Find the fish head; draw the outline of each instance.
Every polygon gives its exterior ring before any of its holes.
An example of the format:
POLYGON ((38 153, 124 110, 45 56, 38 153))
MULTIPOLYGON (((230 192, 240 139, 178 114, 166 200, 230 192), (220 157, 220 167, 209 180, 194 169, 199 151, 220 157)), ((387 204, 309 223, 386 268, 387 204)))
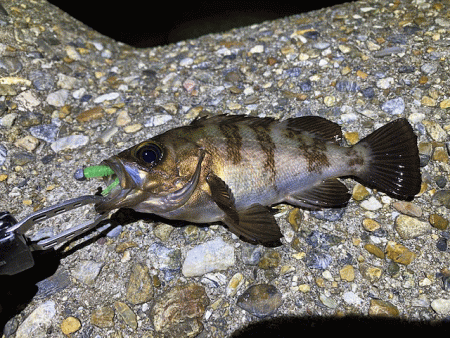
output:
POLYGON ((156 139, 151 139, 141 143, 103 161, 101 165, 108 165, 115 173, 104 178, 107 186, 118 180, 118 184, 107 193, 104 200, 96 205, 96 210, 100 213, 119 208, 131 208, 139 212, 146 212, 160 215, 180 207, 189 199, 198 184, 204 152, 190 144, 186 144, 181 148, 182 159, 189 153, 191 155, 196 153, 195 157, 189 156, 192 170, 187 176, 180 173, 179 147, 175 147, 172 143, 162 142, 156 139))

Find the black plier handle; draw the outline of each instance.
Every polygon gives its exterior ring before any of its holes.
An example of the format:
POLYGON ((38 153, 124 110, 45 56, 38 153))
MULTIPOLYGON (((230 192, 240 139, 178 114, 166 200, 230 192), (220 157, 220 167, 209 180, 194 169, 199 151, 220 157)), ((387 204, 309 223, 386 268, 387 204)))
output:
POLYGON ((24 234, 29 229, 34 225, 48 219, 64 213, 81 207, 88 204, 93 204, 101 202, 104 198, 103 196, 93 195, 87 195, 67 200, 49 207, 44 208, 33 213, 18 222, 9 212, 0 212, 0 275, 13 275, 32 267, 34 262, 31 252, 37 250, 45 250, 50 249, 62 243, 69 241, 81 234, 86 232, 95 227, 103 220, 107 217, 107 214, 100 214, 94 219, 68 229, 54 236, 35 242, 29 241, 24 234))

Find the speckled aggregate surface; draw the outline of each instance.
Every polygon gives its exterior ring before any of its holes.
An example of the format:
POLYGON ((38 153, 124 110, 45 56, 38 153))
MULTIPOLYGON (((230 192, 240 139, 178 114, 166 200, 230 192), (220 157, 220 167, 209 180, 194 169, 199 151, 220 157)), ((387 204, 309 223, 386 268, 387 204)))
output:
MULTIPOLYGON (((394 118, 407 117, 418 136, 423 178, 422 192, 409 204, 345 181, 353 195, 347 208, 318 214, 283 205, 276 217, 285 237, 282 246, 275 248, 254 247, 239 240, 219 224, 208 227, 182 226, 159 219, 119 213, 108 226, 63 248, 56 264, 38 261, 43 276, 20 278, 29 289, 18 297, 10 278, 0 281, 13 290, 4 293, 1 305, 5 337, 178 337, 182 336, 225 337, 259 319, 283 316, 338 318, 353 315, 369 318, 379 315, 410 321, 444 322, 450 313, 448 232, 449 196, 448 133, 450 129, 450 80, 448 76, 450 8, 447 2, 421 1, 359 1, 166 46, 148 49, 134 49, 98 34, 42 0, 3 1, 0 13, 0 189, 1 209, 10 211, 17 219, 63 199, 94 193, 102 183, 96 179, 80 183, 72 178, 77 168, 96 164, 115 153, 173 127, 184 125, 205 114, 247 114, 284 118, 317 114, 340 124, 349 145, 394 118)), ((29 235, 36 240, 79 223, 82 219, 93 217, 89 208, 35 227, 29 235)))

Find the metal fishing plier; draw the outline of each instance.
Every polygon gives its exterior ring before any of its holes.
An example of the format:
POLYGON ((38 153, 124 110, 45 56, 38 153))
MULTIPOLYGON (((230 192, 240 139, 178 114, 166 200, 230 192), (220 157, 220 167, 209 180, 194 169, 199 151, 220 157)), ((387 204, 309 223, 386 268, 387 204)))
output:
POLYGON ((0 211, 0 275, 14 275, 34 266, 34 261, 32 251, 51 249, 60 244, 67 242, 80 235, 94 228, 103 220, 107 218, 107 213, 97 215, 94 219, 68 229, 56 235, 33 242, 24 233, 34 225, 48 219, 64 213, 81 207, 85 205, 99 203, 105 198, 99 195, 86 195, 64 201, 60 203, 44 208, 33 213, 18 222, 9 212, 0 211))

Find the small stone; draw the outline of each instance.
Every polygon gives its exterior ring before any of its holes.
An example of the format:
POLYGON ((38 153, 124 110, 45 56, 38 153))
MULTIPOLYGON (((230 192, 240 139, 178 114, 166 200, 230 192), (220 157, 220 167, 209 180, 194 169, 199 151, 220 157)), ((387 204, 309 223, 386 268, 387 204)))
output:
POLYGON ((15 141, 14 145, 30 152, 34 151, 37 147, 39 144, 39 140, 33 136, 29 135, 26 136, 15 141))
POLYGON ((410 202, 404 201, 397 201, 392 204, 395 209, 403 214, 415 217, 421 217, 422 215, 422 209, 418 206, 417 205, 410 202))
POLYGON ((333 309, 337 308, 338 304, 335 300, 330 297, 329 297, 322 293, 319 293, 319 300, 320 300, 322 304, 331 309, 333 309))
POLYGON ((412 252, 402 245, 394 242, 389 242, 386 248, 386 253, 387 257, 397 263, 405 265, 408 265, 415 259, 416 255, 412 252))
POLYGON ((80 320, 74 317, 66 317, 61 324, 61 329, 64 335, 69 335, 76 332, 81 328, 81 324, 80 320))
POLYGON ((431 229, 430 224, 426 222, 421 221, 415 218, 405 215, 399 215, 395 221, 395 229, 403 239, 410 239, 427 234, 431 229))
MULTIPOLYGON (((210 301, 203 286, 192 283, 186 285, 176 286, 166 292, 157 299, 151 311, 152 322, 156 331, 173 331, 174 327, 181 328, 177 325, 187 321, 199 322, 203 316, 210 301)), ((195 332, 190 332, 190 326, 185 327, 182 333, 177 336, 172 335, 169 337, 194 337, 204 329, 200 322, 199 325, 195 325, 195 332)))
POLYGON ((80 148, 88 144, 89 142, 89 137, 84 135, 69 135, 71 136, 64 137, 57 140, 51 144, 51 146, 52 150, 56 153, 66 150, 72 150, 80 148))
POLYGON ((101 106, 97 106, 95 107, 82 112, 76 117, 77 121, 82 123, 100 119, 102 118, 104 114, 103 115, 104 110, 101 106))
POLYGON ((446 230, 448 226, 449 222, 448 220, 441 216, 436 214, 431 214, 429 217, 429 221, 432 226, 440 230, 446 230))
POLYGON ((360 264, 359 269, 362 276, 364 278, 373 283, 379 280, 383 272, 381 268, 369 265, 370 264, 360 264))
POLYGON ((56 305, 54 301, 49 300, 41 304, 21 323, 16 332, 15 337, 18 338, 41 337, 47 337, 47 330, 51 327, 53 318, 56 314, 56 305))
POLYGON ((447 141, 447 134, 444 129, 440 126, 440 124, 434 121, 424 120, 423 119, 422 123, 425 127, 427 132, 434 141, 443 142, 447 141))
POLYGON ((384 259, 384 255, 385 256, 383 251, 375 245, 373 244, 366 244, 364 247, 368 252, 381 259, 384 259))
POLYGON ((129 302, 135 305, 140 304, 147 302, 152 298, 153 294, 153 285, 152 280, 150 276, 148 267, 144 265, 140 264, 136 264, 132 268, 126 290, 126 297, 129 302))
POLYGON ((443 315, 447 315, 450 314, 450 299, 439 298, 432 301, 431 304, 432 309, 439 314, 443 315))
POLYGON ((242 273, 236 273, 230 280, 227 286, 226 291, 227 296, 231 296, 233 297, 237 292, 238 288, 242 285, 244 281, 244 275, 243 277, 242 273))
POLYGON ((359 183, 355 185, 353 189, 352 194, 353 199, 357 201, 361 201, 363 200, 370 195, 370 194, 366 187, 365 187, 359 183))
POLYGON ((170 280, 172 277, 172 272, 179 271, 181 267, 181 251, 178 249, 169 248, 160 243, 156 242, 151 244, 148 251, 148 256, 154 268, 158 269, 166 273, 166 280, 170 280))
POLYGON ((96 326, 102 328, 114 327, 113 319, 114 317, 114 311, 111 307, 107 306, 103 306, 94 310, 91 316, 91 323, 96 326))
POLYGON ((130 116, 126 110, 120 110, 117 116, 116 122, 116 126, 121 127, 122 127, 130 123, 131 123, 132 120, 130 116))
POLYGON ((436 161, 444 163, 448 163, 449 161, 449 157, 447 152, 445 148, 443 147, 436 147, 434 150, 432 158, 435 162, 436 161))
POLYGON ((127 241, 125 242, 120 243, 115 247, 115 251, 118 253, 122 253, 127 250, 131 248, 137 247, 139 245, 133 241, 127 241))
POLYGON ((224 242, 220 237, 213 240, 197 246, 187 252, 185 260, 182 267, 182 272, 185 277, 189 277, 200 276, 210 272, 225 270, 234 265, 235 264, 234 247, 224 242))
POLYGON ((393 305, 392 303, 385 301, 377 299, 371 299, 370 302, 369 311, 369 315, 372 316, 393 317, 397 317, 399 316, 399 312, 398 308, 393 305))
POLYGON ((366 231, 373 232, 381 228, 381 226, 377 221, 367 218, 365 218, 362 223, 363 227, 366 231))
POLYGON ((446 109, 450 108, 450 99, 446 99, 440 102, 440 108, 442 109, 446 109))
POLYGON ((99 274, 103 266, 103 263, 97 262, 90 260, 86 260, 80 262, 72 271, 73 277, 87 285, 94 285, 95 281, 99 274))
POLYGON ((124 127, 124 131, 127 133, 135 133, 142 129, 143 126, 139 123, 134 124, 128 125, 124 127))
POLYGON ((264 53, 264 45, 257 45, 252 48, 251 47, 250 53, 253 54, 257 54, 264 53))
POLYGON ((138 326, 137 318, 136 315, 127 304, 124 303, 119 301, 117 301, 113 304, 115 309, 118 314, 126 324, 127 325, 134 330, 136 330, 138 326))
POLYGON ((327 107, 331 107, 335 105, 336 103, 336 98, 333 96, 326 96, 324 99, 324 103, 327 107))
POLYGON ((345 134, 344 132, 344 137, 347 142, 349 145, 353 145, 357 143, 359 140, 359 133, 357 132, 346 132, 345 134))
POLYGON ((310 250, 306 255, 306 264, 309 268, 313 268, 321 270, 324 270, 331 264, 332 260, 332 256, 326 253, 313 249, 315 250, 310 250))
POLYGON ((119 130, 119 128, 115 126, 114 126, 104 130, 99 136, 97 140, 100 143, 104 144, 108 143, 111 139, 119 130))
POLYGON ((343 298, 344 302, 350 305, 357 307, 361 306, 361 305, 363 302, 363 300, 357 295, 353 292, 351 291, 346 291, 345 293, 344 291, 343 298))
POLYGON ((47 103, 53 106, 58 107, 62 107, 65 105, 69 95, 69 91, 65 89, 62 89, 55 92, 49 94, 46 99, 47 103))
POLYGON ((446 207, 446 208, 450 208, 450 190, 439 190, 441 191, 437 191, 432 197, 432 204, 437 206, 442 205, 446 207))
POLYGON ((51 143, 55 141, 57 137, 59 130, 59 126, 55 124, 39 124, 41 125, 32 126, 29 130, 32 136, 36 137, 34 138, 40 139, 48 143, 51 143))
POLYGON ((145 127, 151 127, 163 125, 169 121, 173 119, 173 118, 171 115, 167 114, 152 114, 152 115, 148 117, 144 124, 145 127))
POLYGON ((260 268, 265 270, 272 269, 278 267, 281 259, 280 253, 278 251, 272 250, 268 250, 270 251, 265 252, 258 265, 260 268))
POLYGON ((68 46, 65 46, 65 50, 66 54, 70 59, 74 61, 78 61, 81 60, 81 56, 80 55, 77 51, 75 47, 70 45, 66 45, 68 46))
POLYGON ((381 109, 385 112, 392 115, 402 115, 405 109, 405 103, 403 99, 404 98, 399 97, 398 98, 392 99, 382 104, 381 109))
POLYGON ((194 62, 194 60, 195 59, 187 57, 189 58, 184 58, 180 60, 180 66, 185 67, 187 67, 191 66, 194 62))
POLYGON ((376 84, 377 88, 383 89, 387 89, 391 87, 394 83, 394 78, 390 77, 386 77, 386 78, 379 79, 376 84))
POLYGON ((436 100, 428 96, 423 96, 421 100, 421 104, 424 106, 433 107, 436 105, 436 100))
POLYGON ((101 95, 94 99, 94 103, 98 104, 103 102, 106 101, 111 101, 116 99, 121 96, 120 95, 120 94, 116 92, 114 92, 110 93, 101 95))
POLYGON ((381 208, 382 208, 382 204, 373 196, 372 196, 368 198, 368 199, 361 202, 360 205, 363 208, 370 211, 375 211, 381 208))
POLYGON ((263 318, 271 315, 275 313, 277 309, 281 306, 282 302, 282 295, 275 286, 267 284, 258 284, 250 287, 238 298, 237 303, 238 306, 251 314, 259 318, 263 318))
POLYGON ((352 265, 345 265, 339 272, 341 279, 347 281, 347 282, 351 282, 354 280, 355 276, 355 274, 354 269, 352 265))

